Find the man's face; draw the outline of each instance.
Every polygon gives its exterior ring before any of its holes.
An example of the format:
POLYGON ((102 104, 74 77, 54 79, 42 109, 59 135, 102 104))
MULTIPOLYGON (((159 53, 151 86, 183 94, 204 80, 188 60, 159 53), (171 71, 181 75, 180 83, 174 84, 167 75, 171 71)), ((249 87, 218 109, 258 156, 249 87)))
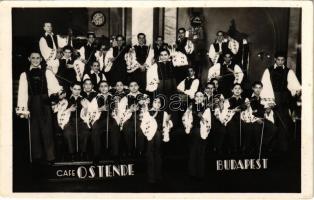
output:
POLYGON ((285 57, 278 57, 276 58, 275 59, 275 63, 279 66, 283 66, 285 62, 285 57))
POLYGON ((232 91, 235 96, 240 96, 242 92, 241 86, 237 85, 233 88, 233 90, 232 91))
POLYGON ((230 63, 232 58, 231 59, 231 55, 229 54, 225 54, 224 59, 224 60, 226 63, 230 63))
POLYGON ((107 83, 103 82, 99 85, 99 91, 103 94, 104 94, 108 93, 109 89, 109 87, 107 83))
POLYGON ((106 49, 106 45, 104 45, 102 44, 100 48, 101 51, 105 51, 106 49))
POLYGON ((191 77, 195 75, 195 73, 194 69, 190 68, 188 70, 189 77, 191 77))
POLYGON ((123 83, 119 81, 119 82, 116 83, 116 89, 118 92, 122 92, 123 91, 123 87, 124 87, 123 83))
POLYGON ((217 35, 217 40, 218 42, 222 42, 224 38, 223 33, 222 32, 218 32, 217 35))
POLYGON ((95 39, 94 35, 88 35, 88 41, 90 44, 94 43, 95 39))
POLYGON ((32 66, 34 67, 38 67, 40 64, 42 60, 42 59, 39 53, 32 53, 29 58, 29 60, 32 66))
POLYGON ((68 59, 70 58, 72 54, 71 50, 67 49, 66 48, 63 52, 65 58, 68 59))
POLYGON ((158 110, 159 110, 161 106, 161 102, 159 98, 155 98, 157 99, 154 99, 153 104, 153 108, 157 109, 158 110))
POLYGON ((92 66, 92 70, 95 72, 99 72, 100 66, 98 62, 93 62, 92 66))
POLYGON ((213 84, 208 84, 206 88, 205 89, 205 93, 209 95, 210 96, 212 96, 215 88, 213 84))
POLYGON ((120 48, 124 43, 124 41, 122 37, 117 37, 117 44, 120 48))
POLYGON ((43 28, 45 32, 50 33, 52 32, 52 24, 50 23, 45 23, 43 28))
POLYGON ((164 43, 162 38, 161 37, 157 37, 156 43, 158 46, 162 46, 163 44, 164 43))
POLYGON ((89 80, 87 81, 85 81, 83 85, 84 91, 87 92, 91 92, 93 87, 93 85, 91 81, 89 80))
POLYGON ((204 97, 203 93, 199 92, 198 91, 195 95, 195 102, 198 104, 203 102, 204 98, 204 97))
POLYGON ((213 80, 213 83, 215 87, 215 89, 218 89, 219 84, 218 86, 219 83, 218 80, 213 80))
POLYGON ((178 36, 181 40, 182 39, 185 37, 185 31, 183 30, 179 30, 178 32, 178 36))
POLYGON ((131 82, 129 86, 130 92, 135 93, 138 91, 139 87, 137 83, 135 82, 131 82))
POLYGON ((79 85, 73 85, 75 86, 71 87, 71 89, 73 96, 79 96, 81 92, 81 86, 79 85))
POLYGON ((145 35, 139 35, 138 37, 138 41, 139 45, 144 45, 146 43, 146 39, 145 35))
POLYGON ((160 53, 160 58, 159 56, 160 60, 161 61, 163 61, 161 62, 169 60, 170 55, 169 55, 167 51, 163 51, 161 52, 160 53))
POLYGON ((260 96, 261 90, 262 90, 262 86, 260 84, 256 84, 253 88, 253 91, 256 96, 260 96))

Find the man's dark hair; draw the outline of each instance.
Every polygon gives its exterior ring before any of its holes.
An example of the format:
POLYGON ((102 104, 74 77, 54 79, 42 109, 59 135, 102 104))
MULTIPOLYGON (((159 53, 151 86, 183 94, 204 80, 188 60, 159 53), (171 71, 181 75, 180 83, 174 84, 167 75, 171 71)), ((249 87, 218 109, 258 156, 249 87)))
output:
POLYGON ((140 35, 141 37, 141 35, 145 37, 146 39, 146 35, 143 33, 138 33, 137 36, 138 39, 140 35))
POLYGON ((31 50, 30 50, 28 55, 30 58, 31 54, 36 53, 40 55, 41 58, 42 56, 40 52, 38 49, 33 49, 31 50))
POLYGON ((233 90, 236 86, 240 86, 242 90, 242 87, 240 83, 234 83, 232 87, 233 90))
POLYGON ((81 86, 79 87, 82 87, 81 83, 77 81, 75 81, 71 83, 71 85, 72 89, 75 85, 81 86))
POLYGON ((227 51, 223 53, 223 57, 225 57, 228 53, 232 59, 233 56, 233 53, 229 50, 227 50, 227 51))
POLYGON ((281 57, 287 58, 286 57, 286 53, 282 51, 277 51, 279 52, 276 52, 274 57, 276 58, 281 57))
POLYGON ((91 34, 95 39, 96 37, 96 36, 94 32, 88 32, 87 35, 88 38, 91 34))
POLYGON ((254 86, 259 85, 262 87, 263 87, 263 83, 260 81, 255 81, 252 85, 252 87, 256 87, 254 86))
POLYGON ((137 81, 134 80, 130 82, 129 85, 131 85, 131 83, 136 83, 138 85, 137 81))
POLYGON ((84 80, 83 83, 84 84, 88 81, 90 81, 93 86, 92 80, 91 82, 91 79, 88 78, 84 80))
POLYGON ((224 32, 220 30, 216 32, 216 36, 218 36, 219 33, 222 33, 224 36, 224 32))
POLYGON ((182 31, 186 32, 186 29, 182 27, 178 29, 178 32, 180 32, 180 30, 184 30, 182 31))
POLYGON ((208 85, 211 85, 215 87, 215 84, 211 81, 206 83, 206 87, 207 89, 208 85))
POLYGON ((66 50, 70 50, 72 53, 72 47, 69 45, 65 45, 67 46, 64 46, 62 50, 65 51, 66 50))
POLYGON ((170 51, 167 49, 164 48, 160 50, 159 55, 160 56, 162 51, 163 53, 164 51, 167 52, 168 55, 170 55, 170 51))
POLYGON ((160 39, 164 40, 164 37, 160 35, 156 37, 156 41, 159 39, 157 38, 162 38, 160 39))
POLYGON ((124 36, 120 34, 116 36, 116 41, 119 37, 122 38, 123 42, 125 40, 124 36))

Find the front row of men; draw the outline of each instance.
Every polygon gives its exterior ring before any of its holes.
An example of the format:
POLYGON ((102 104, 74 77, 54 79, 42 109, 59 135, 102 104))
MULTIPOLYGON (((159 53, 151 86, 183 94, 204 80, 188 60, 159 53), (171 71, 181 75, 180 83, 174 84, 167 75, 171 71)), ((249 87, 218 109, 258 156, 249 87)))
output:
MULTIPOLYGON (((91 77, 87 77, 82 84, 78 82, 72 83, 70 87, 71 94, 65 94, 53 72, 41 66, 42 56, 37 52, 32 52, 29 58, 30 69, 21 74, 18 95, 18 106, 16 110, 18 116, 28 118, 30 127, 31 141, 32 146, 31 151, 32 159, 37 160, 45 157, 47 161, 55 161, 53 131, 53 120, 55 120, 62 131, 68 157, 74 161, 78 156, 85 161, 90 147, 92 152, 94 161, 98 162, 106 149, 110 148, 112 157, 116 158, 122 154, 128 156, 141 155, 146 150, 149 179, 153 182, 161 178, 161 141, 167 142, 170 138, 169 133, 173 125, 171 118, 173 110, 169 108, 169 100, 155 95, 147 95, 140 92, 136 81, 130 81, 127 92, 122 82, 117 82, 113 90, 104 79, 100 81, 97 88, 93 89, 94 85, 91 77), (57 98, 57 103, 51 108, 51 100, 57 98), (52 109, 55 114, 51 115, 52 109)), ((260 95, 263 87, 262 82, 254 82, 253 87, 253 95, 245 99, 242 95, 241 84, 237 83, 233 84, 230 98, 225 99, 219 90, 218 81, 214 79, 206 85, 204 92, 198 90, 188 91, 185 87, 197 84, 195 81, 193 68, 189 68, 189 77, 184 80, 178 90, 189 97, 184 99, 190 102, 185 105, 182 121, 185 131, 188 135, 190 147, 189 158, 189 170, 191 176, 202 177, 205 172, 205 156, 208 136, 214 143, 214 148, 218 154, 228 153, 235 156, 240 152, 257 154, 262 149, 271 150, 273 140, 276 136, 276 121, 272 106, 266 107, 261 103, 262 99, 260 95)))

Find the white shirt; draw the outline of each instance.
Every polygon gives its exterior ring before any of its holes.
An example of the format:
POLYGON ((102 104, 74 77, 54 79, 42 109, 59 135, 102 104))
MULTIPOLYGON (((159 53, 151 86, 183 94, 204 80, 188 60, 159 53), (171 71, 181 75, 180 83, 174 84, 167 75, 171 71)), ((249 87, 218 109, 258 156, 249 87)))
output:
MULTIPOLYGON (((101 80, 100 76, 99 78, 99 73, 102 77, 102 80, 107 80, 104 74, 100 72, 96 73, 92 70, 91 69, 90 74, 96 74, 97 76, 96 75, 97 82, 98 84, 101 80)), ((90 76, 87 74, 85 74, 83 78, 83 82, 85 79, 90 79, 90 76)))
MULTIPOLYGON (((181 81, 177 87, 177 88, 179 91, 183 91, 183 93, 187 95, 192 99, 194 99, 195 95, 195 93, 196 93, 199 86, 199 81, 198 79, 194 79, 191 85, 190 89, 186 89, 185 86, 185 81, 187 78, 182 81, 181 81)), ((195 76, 191 77, 191 78, 195 78, 193 77, 195 76)))
MULTIPOLYGON (((215 41, 215 43, 218 43, 219 47, 219 52, 222 52, 222 44, 224 43, 228 43, 228 47, 234 55, 238 53, 239 47, 239 42, 238 42, 232 38, 228 39, 230 40, 225 39, 221 42, 215 41)), ((214 44, 211 44, 209 50, 208 55, 209 57, 213 63, 214 64, 216 64, 220 56, 216 51, 214 47, 214 44)))
MULTIPOLYGON (((20 75, 18 93, 18 97, 17 106, 22 108, 23 107, 27 109, 28 111, 28 83, 26 75, 26 73, 24 72, 20 75)), ((52 71, 48 70, 46 70, 45 73, 47 82, 48 94, 50 96, 52 94, 61 92, 63 88, 60 86, 58 81, 52 71)), ((31 66, 30 69, 37 68, 32 66, 31 66)), ((41 69, 41 66, 37 67, 38 68, 41 69)))
MULTIPOLYGON (((211 67, 208 72, 208 82, 212 80, 210 79, 217 78, 219 75, 220 77, 220 72, 221 64, 219 63, 217 63, 211 67)), ((244 74, 243 73, 242 69, 236 64, 235 63, 234 70, 234 76, 235 78, 234 83, 238 83, 240 84, 242 82, 244 74)))
MULTIPOLYGON (((268 69, 269 68, 266 68, 263 74, 261 81, 263 85, 263 90, 262 90, 260 95, 262 99, 262 101, 261 103, 265 105, 269 103, 275 103, 275 98, 273 88, 270 77, 270 73, 268 69)), ((301 90, 301 85, 292 69, 289 69, 289 71, 287 77, 287 81, 288 83, 287 88, 291 93, 292 96, 295 96, 296 92, 300 90, 301 90)), ((275 63, 274 66, 275 70, 278 67, 275 63)), ((283 66, 284 69, 287 66, 283 66)))

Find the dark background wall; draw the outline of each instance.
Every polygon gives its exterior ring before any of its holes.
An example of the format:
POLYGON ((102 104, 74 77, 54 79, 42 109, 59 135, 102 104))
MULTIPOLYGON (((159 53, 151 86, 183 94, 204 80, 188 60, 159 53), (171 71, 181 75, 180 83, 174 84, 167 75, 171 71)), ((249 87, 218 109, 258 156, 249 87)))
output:
POLYGON ((227 32, 231 24, 231 20, 235 20, 236 27, 239 32, 248 34, 248 40, 250 44, 250 55, 248 75, 251 80, 256 80, 260 79, 265 68, 269 65, 273 58, 261 60, 257 55, 261 52, 266 52, 271 54, 272 56, 276 50, 286 50, 288 42, 289 14, 289 8, 180 8, 178 11, 178 27, 183 27, 188 28, 190 25, 190 16, 197 11, 204 19, 204 30, 207 41, 206 43, 208 47, 214 41, 218 30, 226 31, 227 32))

